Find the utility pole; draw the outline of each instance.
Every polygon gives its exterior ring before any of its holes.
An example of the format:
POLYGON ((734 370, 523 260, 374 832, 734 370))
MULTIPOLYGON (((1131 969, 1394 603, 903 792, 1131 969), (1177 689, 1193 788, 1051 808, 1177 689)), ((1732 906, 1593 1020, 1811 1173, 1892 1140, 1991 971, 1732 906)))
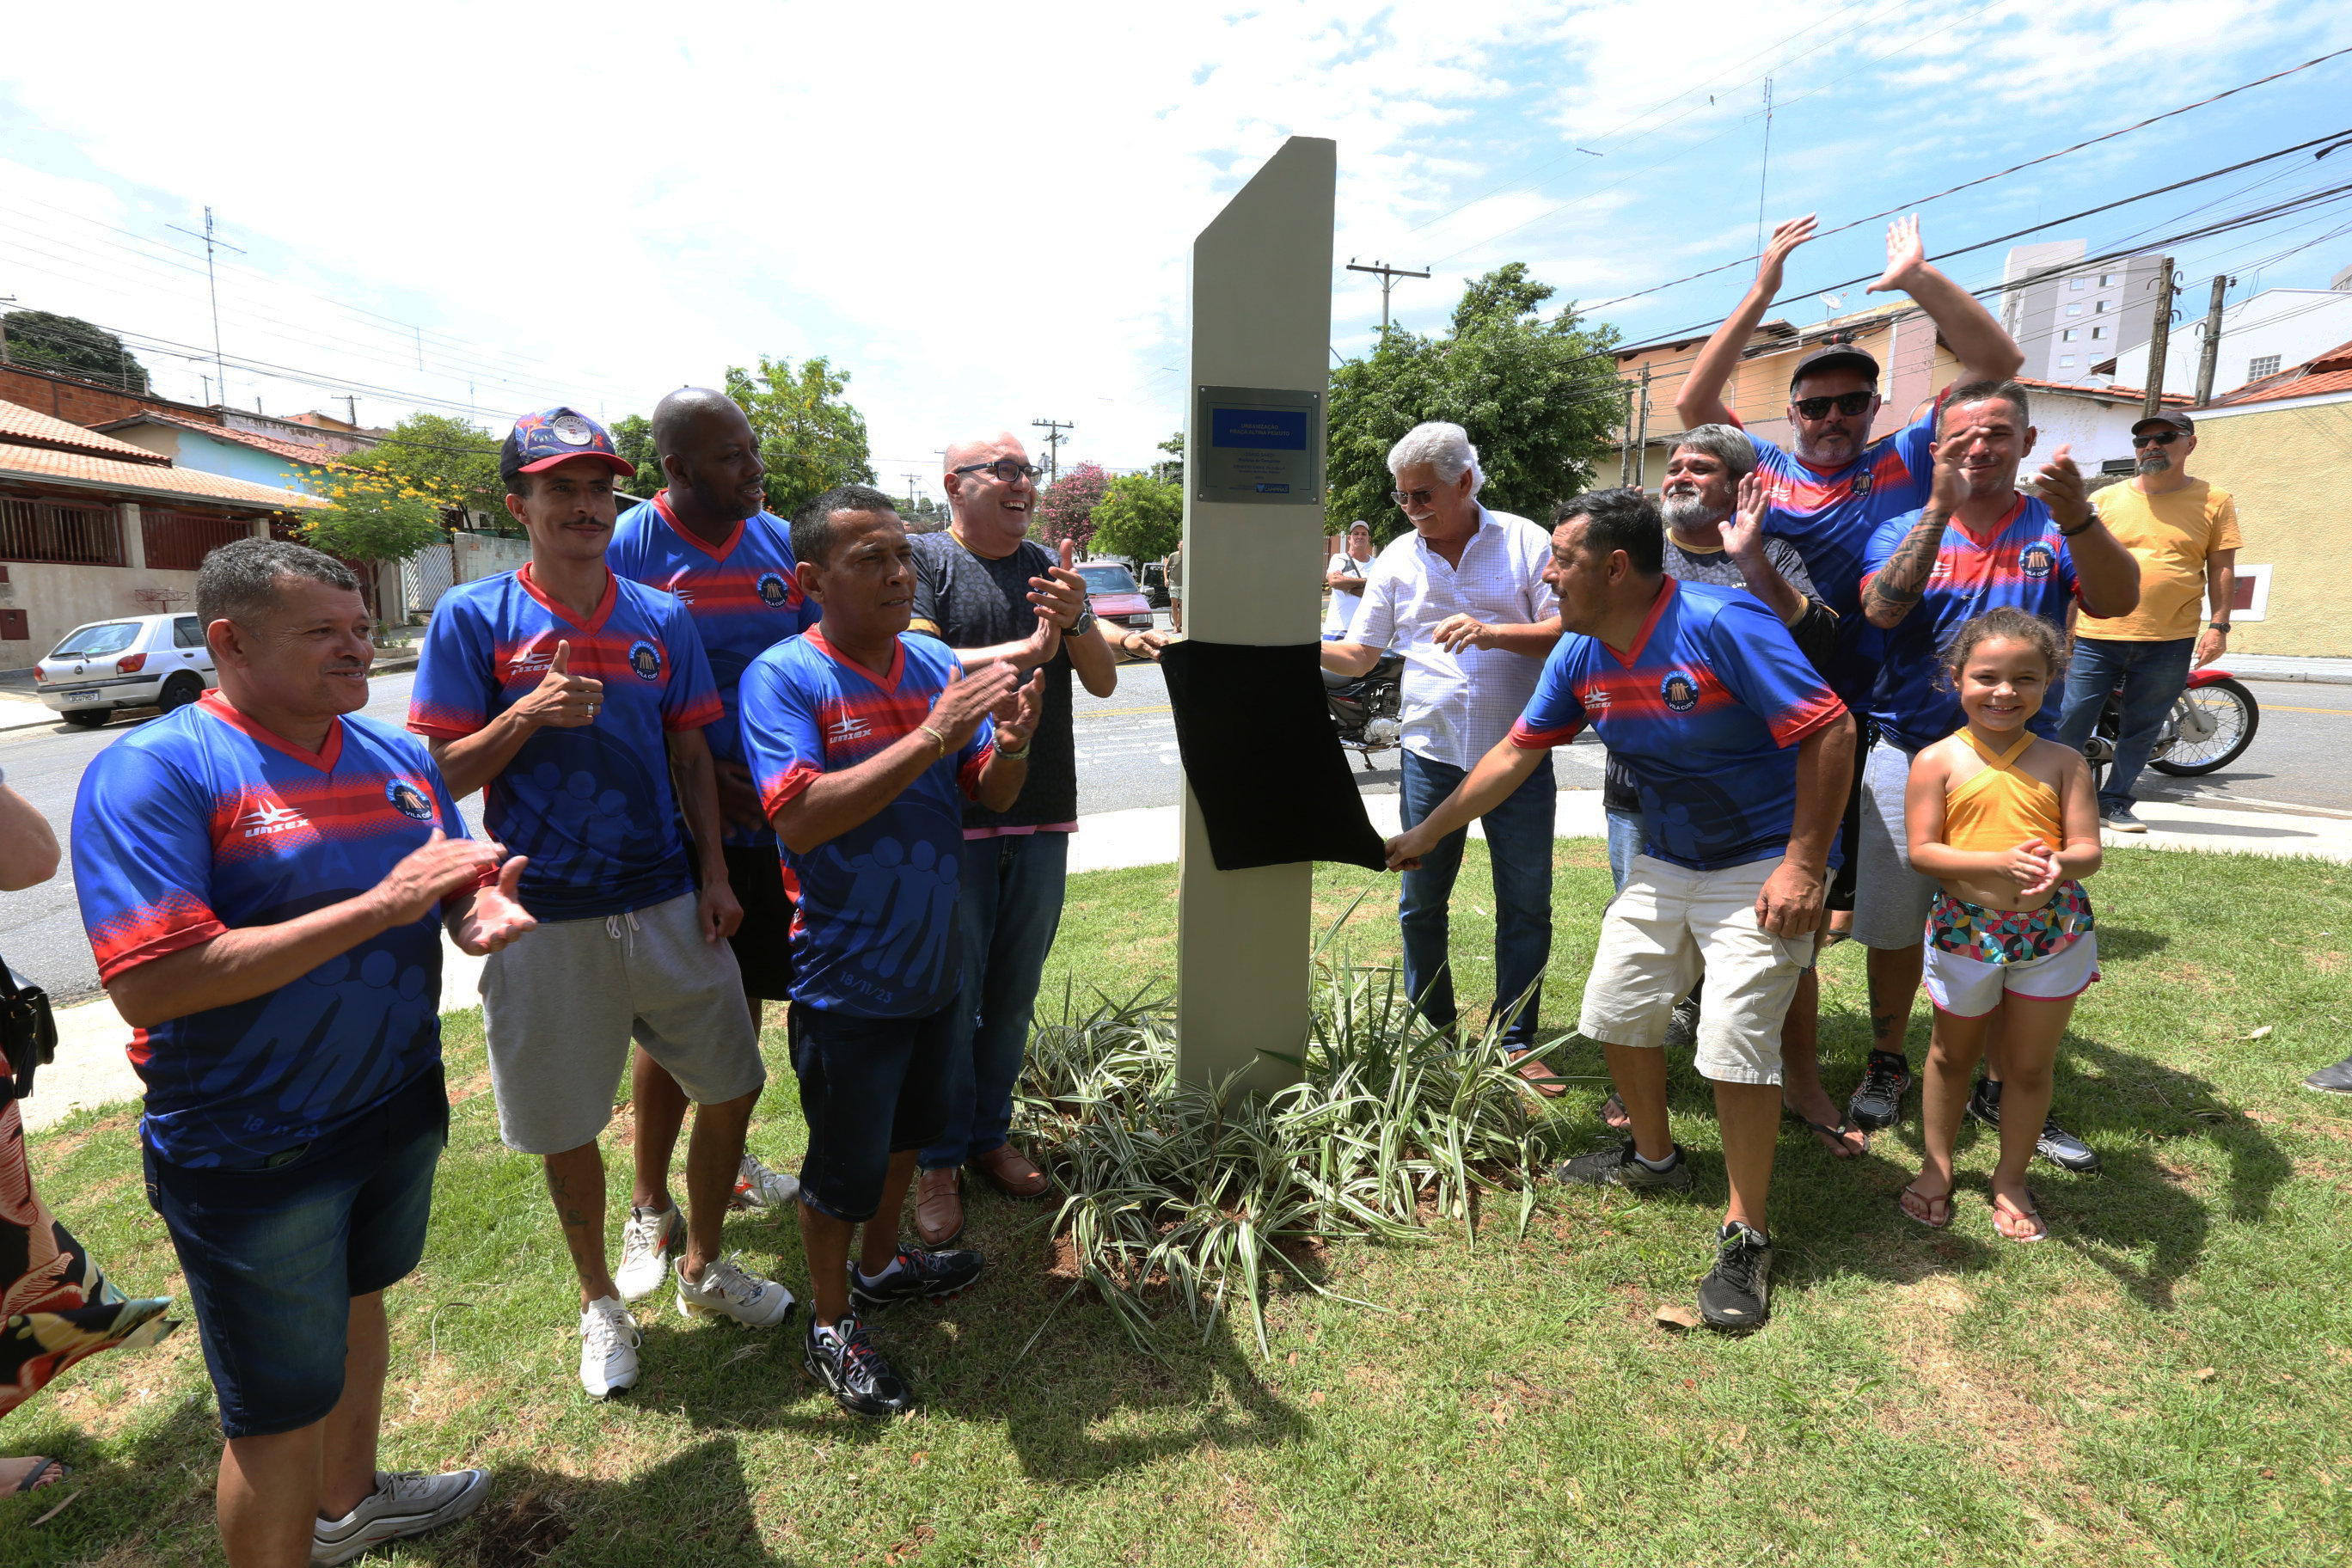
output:
POLYGON ((1425 279, 1432 276, 1427 268, 1417 272, 1391 268, 1381 262, 1370 266, 1358 265, 1352 258, 1345 269, 1380 275, 1382 298, 1382 317, 1381 331, 1384 338, 1390 325, 1390 296, 1395 279, 1411 278, 1425 279))
POLYGON ((2217 274, 2213 280, 2209 312, 2203 326, 2204 340, 2202 344, 2195 394, 2195 406, 2203 407, 2210 402, 2216 372, 2221 327, 2221 317, 2226 289, 2235 284, 2235 279, 2217 274))
POLYGON ((1759 199, 1756 247, 1759 258, 1763 251, 1766 192, 1769 172, 1769 138, 1773 111, 1773 80, 1769 75, 1764 80, 1764 122, 1761 162, 1759 172, 1759 199))
POLYGON ((207 205, 205 208, 205 226, 203 234, 174 225, 165 226, 204 240, 206 249, 208 288, 215 340, 215 361, 219 382, 220 402, 226 403, 226 374, 221 342, 214 257, 215 246, 245 255, 243 249, 215 239, 214 210, 207 205))
POLYGON ((1048 450, 1048 486, 1058 480, 1058 447, 1066 437, 1063 433, 1075 428, 1075 422, 1063 422, 1051 419, 1033 419, 1033 427, 1047 428, 1048 434, 1045 438, 1048 450))
POLYGON ((918 471, 902 471, 902 477, 907 478, 909 483, 908 504, 910 512, 917 508, 917 494, 921 477, 918 471))
POLYGON ((1620 488, 1629 487, 1632 482, 1633 442, 1634 384, 1627 380, 1623 384, 1623 410, 1621 421, 1621 463, 1620 488))
POLYGON ((1646 488, 1646 433, 1651 404, 1650 395, 1651 366, 1644 364, 1640 385, 1639 431, 1633 483, 1637 488, 1646 488))
POLYGON ((2157 302, 2151 328, 2149 364, 2144 396, 2143 419, 2154 417, 2160 409, 2174 294, 2172 260, 2168 255, 2159 258, 2159 277, 2157 283, 2157 302))
POLYGON ((356 400, 355 395, 346 395, 345 398, 351 424, 355 431, 359 427, 356 414, 356 400))

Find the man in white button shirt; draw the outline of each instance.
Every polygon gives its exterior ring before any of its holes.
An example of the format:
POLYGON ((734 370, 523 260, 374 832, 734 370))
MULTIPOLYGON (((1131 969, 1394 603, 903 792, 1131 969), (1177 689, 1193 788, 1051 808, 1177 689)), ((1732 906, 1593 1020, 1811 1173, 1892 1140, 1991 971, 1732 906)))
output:
MULTIPOLYGON (((1451 795, 1481 756, 1503 739, 1534 691, 1545 658, 1560 636, 1557 599, 1542 575, 1549 558, 1549 535, 1525 518, 1488 510, 1475 499, 1484 479, 1474 447, 1460 426, 1433 421, 1414 427, 1388 454, 1396 500, 1415 529, 1387 546, 1371 564, 1348 637, 1321 646, 1325 668, 1351 676, 1365 673, 1386 648, 1403 652, 1402 821, 1408 830, 1451 795)), ((1549 957, 1555 786, 1549 756, 1510 796, 1484 817, 1496 900, 1495 992, 1498 1014, 1517 1005, 1506 1033, 1513 1051, 1523 1053, 1534 1043, 1540 984, 1549 957)), ((1432 1024, 1452 1026, 1457 1015, 1447 959, 1448 906, 1468 829, 1451 834, 1403 877, 1399 908, 1407 988, 1432 1024)), ((1561 1089, 1531 1058, 1520 1072, 1549 1094, 1561 1089)))

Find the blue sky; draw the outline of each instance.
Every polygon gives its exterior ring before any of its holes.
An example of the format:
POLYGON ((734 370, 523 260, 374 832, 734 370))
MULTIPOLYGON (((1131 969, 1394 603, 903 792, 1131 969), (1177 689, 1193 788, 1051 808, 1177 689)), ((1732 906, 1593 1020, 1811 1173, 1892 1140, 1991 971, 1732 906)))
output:
MULTIPOLYGON (((1491 4, 1192 5, 1018 6, 996 20, 969 5, 405 6, 395 11, 129 5, 108 11, 101 55, 88 15, 56 6, 14 17, 0 67, 0 294, 174 345, 143 354, 166 395, 197 398, 212 340, 200 246, 166 226, 198 227, 207 202, 243 256, 223 256, 220 326, 228 353, 288 373, 228 368, 228 400, 286 414, 357 395, 362 419, 385 424, 413 405, 471 405, 485 424, 561 398, 615 418, 759 354, 828 357, 850 370, 886 487, 936 472, 935 451, 962 433, 1050 416, 1077 422, 1065 456, 1138 467, 1181 417, 1185 258, 1192 237, 1287 134, 1335 136, 1341 167, 1336 253, 1435 271, 1397 286, 1397 319, 1418 331, 1441 327, 1467 276, 1517 259, 1568 298, 1602 301, 1754 253, 1766 75, 1775 89, 1766 222, 1807 210, 1837 226, 2352 44, 2352 7, 2149 0, 2065 9, 2018 0, 1696 0, 1681 5, 1491 4)), ((2352 56, 1922 210, 1931 256, 2335 131, 2352 131, 2352 56)), ((2260 286, 2322 287, 2352 256, 2352 202, 2176 248, 2196 306, 2218 268, 2260 286)), ((2117 244, 2352 180, 2351 149, 2315 163, 2309 152, 2028 238, 2117 244)), ((1747 266, 1597 311, 1635 340, 1719 319, 1751 275, 1747 266)), ((1807 247, 1790 264, 1791 315, 1820 320, 1816 290, 1877 268, 1885 226, 1872 223, 1807 247)), ((1334 344, 1359 353, 1378 323, 1377 286, 1335 271, 1334 344)), ((1970 287, 1998 279, 2003 244, 1950 264, 1970 287)))

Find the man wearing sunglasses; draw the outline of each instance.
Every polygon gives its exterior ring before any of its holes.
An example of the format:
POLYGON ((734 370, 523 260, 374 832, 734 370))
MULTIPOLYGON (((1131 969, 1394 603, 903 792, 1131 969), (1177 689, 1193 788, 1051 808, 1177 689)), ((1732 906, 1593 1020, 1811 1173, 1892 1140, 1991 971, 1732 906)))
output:
POLYGON ((2105 828, 2134 834, 2146 830, 2132 810, 2132 791, 2167 715, 2184 690, 2191 669, 2210 663, 2225 652, 2235 584, 2235 553, 2241 542, 2231 494, 2188 474, 2187 460, 2197 446, 2193 419, 2184 412, 2164 411, 2131 427, 2137 473, 2129 482, 2103 489, 2095 500, 2100 519, 2140 564, 2140 598, 2133 614, 2109 620, 2085 616, 2078 622, 2057 740, 2080 751, 2089 739, 2109 694, 2121 683, 2124 697, 2113 758, 2100 790, 2100 816, 2105 828), (2200 633, 2197 622, 2201 604, 2211 605, 2210 621, 2200 633))
MULTIPOLYGON (((1764 531, 1795 545, 1812 581, 1839 619, 1837 641, 1827 672, 1832 689, 1860 713, 1874 679, 1880 638, 1862 615, 1861 585, 1865 551, 1880 522, 1922 508, 1928 499, 1937 410, 1931 406, 1896 434, 1873 443, 1872 427, 1881 406, 1876 358, 1852 344, 1825 343, 1799 360, 1786 405, 1795 449, 1787 451, 1753 435, 1759 474, 1771 487, 1764 531)), ((1959 363, 1956 383, 2005 383, 2024 363, 2015 343, 1977 300, 1927 261, 1916 216, 1888 226, 1885 270, 1867 292, 1902 290, 1922 308, 1959 363)), ((1765 249, 1752 289, 1700 352, 1675 401, 1684 426, 1740 422, 1722 396, 1766 311, 1780 290, 1786 257, 1815 234, 1811 215, 1779 225, 1765 249)), ((1855 1125, 1868 1131, 1895 1124, 1912 1080, 1905 1054, 1907 1012, 1873 1005, 1873 1052, 1849 1109, 1855 1125)), ((1874 734, 1865 734, 1843 831, 1843 864, 1827 896, 1835 932, 1855 907, 1861 783, 1874 734)), ((1916 942, 1908 954, 1873 952, 1868 963, 1873 994, 1903 990, 1902 975, 1917 968, 1916 942)))
MULTIPOLYGON (((1073 672, 1097 698, 1109 696, 1118 685, 1114 646, 1098 628, 1066 542, 1057 557, 1026 535, 1035 514, 1038 474, 1017 437, 1001 432, 952 444, 945 452, 943 486, 952 512, 949 531, 915 537, 916 578, 910 630, 944 640, 968 672, 1001 661, 1021 674, 1044 669, 1044 705, 1024 786, 1011 806, 993 811, 972 800, 963 806, 964 864, 958 881, 964 980, 950 1043, 945 1131, 919 1152, 916 1229, 926 1247, 948 1247, 963 1229, 961 1171, 968 1163, 1005 1195, 1026 1199, 1043 1196, 1049 1186, 1044 1173, 1007 1142, 1013 1089, 1023 1062, 1033 1006, 1063 904, 1069 834, 1076 830, 1077 801, 1071 688, 1073 672)), ((1157 634, 1125 632, 1119 649, 1149 656, 1157 648, 1157 634)))

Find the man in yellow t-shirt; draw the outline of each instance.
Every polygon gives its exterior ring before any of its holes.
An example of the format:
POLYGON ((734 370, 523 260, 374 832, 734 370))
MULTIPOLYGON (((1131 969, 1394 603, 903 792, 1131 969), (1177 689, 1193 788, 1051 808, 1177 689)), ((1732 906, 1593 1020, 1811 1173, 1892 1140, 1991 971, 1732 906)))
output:
POLYGON ((2101 520, 2137 561, 2141 572, 2138 606, 2132 615, 2112 619, 2079 618, 2057 740, 2080 751, 2092 735, 2105 700, 2120 681, 2125 692, 2114 756, 2100 789, 2101 825, 2113 831, 2146 832, 2132 810, 2132 789, 2170 709, 2185 689, 2189 671, 2212 661, 2226 651, 2240 537, 2231 495, 2187 473, 2187 460, 2198 444, 2189 414, 2168 410, 2133 425, 2132 439, 2138 469, 2133 480, 2100 490, 2094 501, 2101 520), (2212 618, 2200 633, 2200 608, 2210 600, 2212 618))

